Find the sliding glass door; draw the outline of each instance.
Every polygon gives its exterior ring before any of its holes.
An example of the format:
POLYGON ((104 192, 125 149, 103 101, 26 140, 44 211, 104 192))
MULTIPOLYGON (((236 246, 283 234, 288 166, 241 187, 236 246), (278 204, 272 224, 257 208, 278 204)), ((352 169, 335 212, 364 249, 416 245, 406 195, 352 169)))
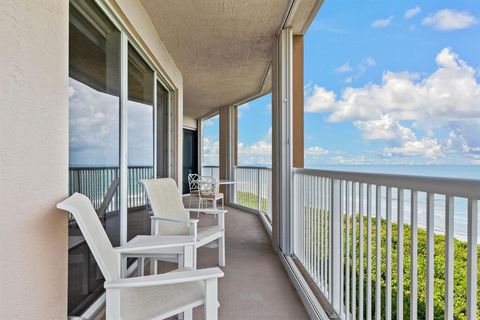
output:
MULTIPOLYGON (((96 4, 94 0, 71 0, 69 22, 69 193, 83 193, 89 198, 113 246, 121 246, 121 240, 134 238, 137 234, 150 234, 150 219, 146 209, 146 195, 139 180, 169 175, 170 127, 169 91, 162 85, 159 76, 133 43, 124 40, 128 38, 96 4), (125 77, 120 77, 125 68, 127 72, 125 77), (119 160, 126 159, 126 164, 119 160)), ((103 278, 73 217, 69 220, 69 252, 68 315, 79 316, 103 293, 103 278)))
MULTIPOLYGON (((118 246, 120 237, 119 216, 120 194, 119 190, 120 178, 119 171, 120 147, 120 41, 121 33, 95 5, 92 1, 79 1, 70 4, 69 35, 69 189, 71 194, 77 192, 85 194, 91 201, 110 240, 114 246, 118 246)), ((95 262, 75 221, 72 217, 69 222, 69 263, 68 286, 68 311, 71 316, 81 313, 103 290, 103 279, 97 269, 95 262)))
POLYGON ((139 234, 150 234, 150 218, 148 214, 145 210, 146 200, 145 192, 140 180, 154 178, 154 72, 130 44, 128 50, 128 101, 127 105, 128 113, 128 215, 128 240, 139 234))

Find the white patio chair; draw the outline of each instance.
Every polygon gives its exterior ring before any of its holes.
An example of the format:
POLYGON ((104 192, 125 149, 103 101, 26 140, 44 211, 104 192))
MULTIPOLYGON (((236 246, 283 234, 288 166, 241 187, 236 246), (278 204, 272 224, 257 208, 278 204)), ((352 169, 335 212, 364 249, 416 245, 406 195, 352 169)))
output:
MULTIPOLYGON (((76 193, 58 204, 57 208, 70 212, 74 216, 97 263, 105 279, 106 299, 106 320, 164 319, 182 313, 185 320, 192 319, 192 308, 204 304, 205 319, 214 320, 218 319, 218 278, 223 276, 223 272, 218 268, 211 268, 198 270, 188 269, 183 269, 164 274, 121 279, 121 255, 125 252, 129 253, 149 251, 153 252, 164 245, 155 242, 155 236, 138 236, 122 247, 113 248, 107 236, 89 199, 82 194, 76 193)), ((179 244, 169 243, 173 246, 179 244)))
POLYGON ((195 248, 201 247, 214 241, 218 241, 219 266, 225 266, 225 231, 224 214, 228 211, 225 210, 189 208, 185 209, 183 204, 181 195, 174 180, 170 178, 162 178, 158 179, 152 179, 140 180, 145 187, 151 209, 153 214, 152 218, 152 235, 193 235, 195 239, 195 248), (206 214, 212 214, 218 217, 216 225, 201 227, 197 227, 198 220, 190 218, 189 212, 202 212, 206 214))
POLYGON ((218 192, 217 188, 218 186, 215 177, 211 176, 201 176, 198 183, 200 189, 199 196, 199 208, 202 208, 202 204, 205 204, 204 208, 208 208, 208 202, 211 201, 212 203, 212 207, 216 209, 216 204, 218 200, 222 200, 222 210, 224 207, 224 197, 223 193, 218 192))
POLYGON ((189 203, 188 207, 192 207, 191 206, 192 197, 197 197, 198 199, 200 190, 199 187, 199 178, 200 178, 198 174, 189 174, 188 177, 189 190, 190 194, 189 199, 189 203))

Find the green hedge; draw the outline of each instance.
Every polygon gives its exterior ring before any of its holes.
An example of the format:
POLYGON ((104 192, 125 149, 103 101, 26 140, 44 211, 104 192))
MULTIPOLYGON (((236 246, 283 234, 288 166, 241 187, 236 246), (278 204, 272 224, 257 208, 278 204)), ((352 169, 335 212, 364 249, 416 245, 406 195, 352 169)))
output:
MULTIPOLYGON (((454 239, 454 319, 466 319, 467 260, 467 242, 454 239)), ((444 319, 444 297, 445 285, 444 281, 445 261, 445 236, 441 234, 435 234, 434 239, 434 319, 444 319)), ((419 319, 425 318, 426 302, 426 231, 418 228, 418 272, 417 276, 418 290, 417 306, 419 319)), ((403 247, 404 255, 403 317, 409 320, 410 308, 410 250, 411 230, 409 225, 404 224, 404 243, 403 247)), ((399 244, 397 240, 397 224, 392 222, 392 318, 396 318, 397 312, 397 256, 399 244)), ((381 318, 385 319, 386 269, 386 221, 382 219, 381 226, 381 281, 382 295, 381 318)), ((375 314, 375 292, 376 270, 376 220, 372 217, 372 259, 371 263, 372 269, 372 313, 375 314)), ((356 215, 356 261, 355 266, 357 283, 356 294, 356 307, 358 316, 359 268, 359 241, 360 237, 359 220, 360 216, 356 215)), ((367 221, 365 216, 363 223, 364 247, 364 299, 366 299, 366 265, 367 221)), ((477 319, 480 319, 480 286, 477 285, 478 298, 477 303, 477 319)), ((366 301, 364 301, 364 314, 366 311, 366 301)), ((477 274, 480 273, 480 266, 477 266, 477 274)), ((350 230, 350 241, 352 241, 352 230, 350 230)), ((344 261, 346 261, 346 252, 344 252, 344 261)), ((352 226, 352 220, 350 220, 350 229, 352 226)), ((480 246, 477 252, 480 256, 480 246)), ((352 242, 349 247, 352 248, 352 242)), ((346 226, 346 218, 344 222, 346 226)))

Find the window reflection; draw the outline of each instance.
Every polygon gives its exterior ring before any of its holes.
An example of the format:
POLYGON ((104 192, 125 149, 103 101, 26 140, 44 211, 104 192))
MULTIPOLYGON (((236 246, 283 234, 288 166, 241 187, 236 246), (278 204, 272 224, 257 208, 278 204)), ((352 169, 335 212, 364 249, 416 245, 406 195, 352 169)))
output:
MULTIPOLYGON (((120 199, 119 186, 120 122, 120 33, 108 19, 96 6, 93 1, 77 1, 70 4, 69 30, 69 193, 80 192, 89 197, 108 236, 113 245, 119 245, 119 209, 120 199)), ((103 279, 73 217, 69 222, 69 262, 68 285, 68 315, 79 315, 96 299, 103 290, 103 279)))

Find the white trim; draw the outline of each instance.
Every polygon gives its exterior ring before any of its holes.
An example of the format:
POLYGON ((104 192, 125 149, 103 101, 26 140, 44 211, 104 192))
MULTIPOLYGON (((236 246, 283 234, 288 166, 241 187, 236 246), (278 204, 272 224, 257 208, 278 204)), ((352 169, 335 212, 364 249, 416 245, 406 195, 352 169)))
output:
POLYGON ((128 108, 127 104, 128 100, 128 39, 126 34, 122 32, 121 34, 120 63, 120 78, 121 82, 120 99, 120 167, 119 171, 120 181, 120 245, 127 243, 127 234, 128 194, 128 108))
POLYGON ((302 301, 307 312, 311 319, 316 319, 327 320, 331 319, 325 312, 313 292, 308 285, 303 276, 291 257, 283 255, 280 250, 278 255, 283 265, 299 296, 302 301))
POLYGON ((157 131, 158 123, 158 110, 157 105, 158 107, 157 101, 158 103, 157 90, 157 74, 154 70, 153 89, 153 177, 156 178, 157 176, 158 170, 158 166, 157 162, 158 158, 158 129, 157 131))

